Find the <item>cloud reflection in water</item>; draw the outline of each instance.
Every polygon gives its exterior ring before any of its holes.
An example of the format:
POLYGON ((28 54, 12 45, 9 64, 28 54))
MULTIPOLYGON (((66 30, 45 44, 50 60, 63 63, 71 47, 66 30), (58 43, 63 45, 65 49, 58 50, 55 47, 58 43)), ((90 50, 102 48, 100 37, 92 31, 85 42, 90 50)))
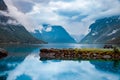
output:
POLYGON ((30 80, 114 80, 112 79, 117 80, 119 80, 119 75, 114 74, 109 72, 100 71, 96 69, 93 65, 88 62, 90 61, 80 61, 82 62, 74 61, 61 61, 57 62, 53 61, 49 61, 43 62, 38 59, 40 58, 34 55, 28 55, 24 61, 20 64, 13 70, 8 74, 8 76, 7 80, 23 80, 21 79, 30 80))

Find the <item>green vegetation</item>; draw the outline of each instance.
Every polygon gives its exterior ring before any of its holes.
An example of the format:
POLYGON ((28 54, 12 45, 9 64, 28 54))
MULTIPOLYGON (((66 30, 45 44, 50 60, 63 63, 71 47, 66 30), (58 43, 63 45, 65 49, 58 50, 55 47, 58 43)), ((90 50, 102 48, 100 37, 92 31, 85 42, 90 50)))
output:
POLYGON ((112 49, 104 49, 92 48, 84 48, 82 49, 78 49, 81 51, 86 51, 97 52, 101 52, 99 51, 106 52, 110 52, 114 50, 112 49))
POLYGON ((120 50, 116 47, 113 48, 114 52, 115 53, 120 53, 120 50))
POLYGON ((43 58, 50 59, 54 59, 69 60, 74 60, 78 59, 81 60, 79 59, 84 60, 97 60, 95 59, 100 60, 120 60, 120 53, 119 55, 120 52, 119 51, 120 49, 116 48, 112 49, 100 49, 92 48, 88 48, 80 49, 76 48, 74 49, 41 49, 40 52, 41 50, 40 57, 43 58), (46 54, 47 53, 49 54, 46 54))

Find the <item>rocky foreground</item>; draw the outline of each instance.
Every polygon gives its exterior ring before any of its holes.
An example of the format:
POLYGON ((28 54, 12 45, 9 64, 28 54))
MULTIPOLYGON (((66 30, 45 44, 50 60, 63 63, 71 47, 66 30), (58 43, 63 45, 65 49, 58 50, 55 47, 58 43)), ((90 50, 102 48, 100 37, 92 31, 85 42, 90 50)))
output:
POLYGON ((62 60, 120 60, 120 53, 118 49, 41 49, 40 52, 40 60, 49 60, 53 59, 62 60))
POLYGON ((8 53, 5 49, 0 48, 0 59, 5 57, 9 54, 8 53))

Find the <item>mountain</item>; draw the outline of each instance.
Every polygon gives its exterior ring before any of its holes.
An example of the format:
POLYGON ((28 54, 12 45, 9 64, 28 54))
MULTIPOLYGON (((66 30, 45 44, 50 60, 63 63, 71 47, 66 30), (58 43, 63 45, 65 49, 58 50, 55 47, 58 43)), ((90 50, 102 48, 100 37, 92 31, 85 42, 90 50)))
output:
POLYGON ((7 7, 3 0, 0 0, 0 10, 5 11, 7 11, 7 7))
POLYGON ((96 22, 94 23, 89 27, 91 31, 79 42, 82 43, 120 43, 120 16, 111 16, 113 17, 108 17, 94 21, 96 22))
POLYGON ((118 37, 114 39, 109 41, 109 43, 111 43, 120 44, 120 37, 118 37))
POLYGON ((13 18, 9 16, 7 16, 2 13, 1 12, 3 12, 7 14, 8 12, 9 14, 9 12, 6 5, 3 0, 0 0, 0 39, 0 43, 18 43, 16 44, 21 43, 45 43, 42 41, 37 39, 30 34, 25 28, 23 28, 25 27, 20 24, 19 23, 18 21, 13 18))
POLYGON ((45 24, 44 23, 43 28, 41 31, 37 30, 36 29, 34 33, 31 34, 34 36, 39 39, 41 39, 48 42, 49 43, 75 43, 76 42, 67 32, 62 26, 54 25, 50 26, 52 25, 45 24))

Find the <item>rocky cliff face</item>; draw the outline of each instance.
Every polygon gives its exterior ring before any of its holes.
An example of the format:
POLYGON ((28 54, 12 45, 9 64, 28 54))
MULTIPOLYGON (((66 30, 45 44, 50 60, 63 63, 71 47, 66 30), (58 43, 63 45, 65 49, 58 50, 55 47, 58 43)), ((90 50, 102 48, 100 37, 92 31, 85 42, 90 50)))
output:
POLYGON ((40 32, 39 30, 34 31, 36 32, 31 34, 34 35, 36 38, 41 39, 50 43, 75 43, 76 42, 67 32, 62 26, 54 25, 52 26, 45 24, 44 23, 43 28, 40 32))
POLYGON ((0 10, 6 11, 7 9, 7 7, 3 0, 0 0, 0 10))
MULTIPOLYGON (((43 43, 43 41, 41 41, 32 36, 24 27, 23 25, 22 27, 21 23, 20 25, 18 21, 13 18, 9 16, 3 15, 5 14, 0 13, 0 43, 12 43, 10 44, 15 43, 43 43)), ((0 0, 0 11, 8 13, 8 11, 7 7, 4 2, 3 0, 0 0)))
POLYGON ((95 21, 95 23, 94 23, 89 27, 91 31, 79 42, 84 43, 120 43, 120 16, 114 16, 110 17, 101 19, 95 21))

